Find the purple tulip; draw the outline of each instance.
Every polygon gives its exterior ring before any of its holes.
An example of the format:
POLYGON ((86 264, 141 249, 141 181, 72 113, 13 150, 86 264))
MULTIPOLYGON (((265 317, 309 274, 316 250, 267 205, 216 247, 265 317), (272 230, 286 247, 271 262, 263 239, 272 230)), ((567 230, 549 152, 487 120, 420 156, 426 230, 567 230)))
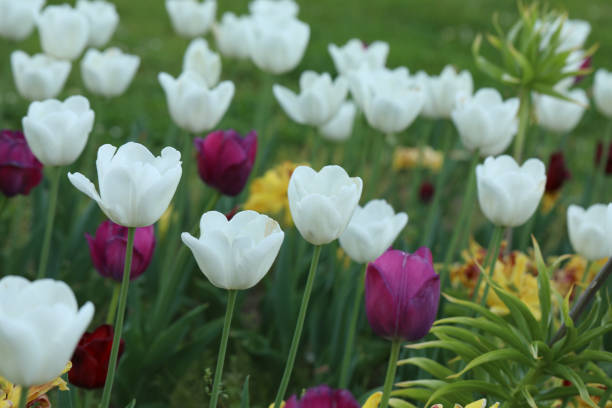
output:
POLYGON ((42 181, 42 170, 43 166, 33 154, 28 146, 23 133, 20 131, 2 130, 0 133, 0 190, 6 197, 12 197, 18 194, 27 195, 33 187, 37 186, 42 181))
MULTIPOLYGON (((100 225, 96 231, 95 238, 86 233, 86 238, 89 244, 90 254, 95 268, 102 276, 111 278, 118 282, 122 281, 128 233, 128 228, 117 224, 107 219, 100 225)), ((140 276, 147 268, 152 258, 156 243, 153 226, 139 227, 135 229, 134 246, 130 276, 130 280, 133 280, 140 276)))
POLYGON ((255 160, 257 148, 257 134, 253 130, 243 138, 234 130, 220 131, 209 133, 204 139, 196 138, 194 143, 198 151, 198 168, 200 176, 204 182, 218 190, 225 195, 236 196, 242 191, 247 181, 255 160))
POLYGON ((316 387, 308 389, 299 401, 294 394, 284 405, 284 408, 360 408, 359 404, 348 390, 336 390, 332 389, 326 385, 321 385, 316 387))
POLYGON ((440 286, 439 277, 434 271, 431 252, 427 247, 421 247, 413 254, 397 250, 389 250, 373 262, 368 264, 365 285, 365 298, 367 318, 373 331, 378 335, 391 340, 402 339, 409 341, 415 341, 420 339, 428 333, 437 315, 440 293, 440 286))

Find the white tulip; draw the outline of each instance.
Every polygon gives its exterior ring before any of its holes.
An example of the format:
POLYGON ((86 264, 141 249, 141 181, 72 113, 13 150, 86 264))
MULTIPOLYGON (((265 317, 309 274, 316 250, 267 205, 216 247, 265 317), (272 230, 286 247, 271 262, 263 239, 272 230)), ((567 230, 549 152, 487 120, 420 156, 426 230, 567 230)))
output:
POLYGON ((199 38, 192 40, 187 49, 183 61, 183 71, 192 71, 202 76, 209 88, 214 87, 219 81, 221 70, 221 59, 218 53, 211 51, 206 40, 202 38, 199 38))
POLYGON ((44 279, 31 282, 22 277, 9 275, 0 279, 0 356, 0 375, 12 383, 27 387, 42 385, 60 376, 71 357, 78 343, 93 317, 95 307, 89 301, 79 309, 74 293, 64 282, 48 279, 44 279))
POLYGON ((13 75, 17 90, 22 97, 31 101, 55 98, 60 93, 64 86, 71 69, 71 63, 68 61, 58 60, 43 54, 38 54, 31 56, 22 51, 18 50, 11 53, 11 63, 13 75))
POLYGON ((349 101, 343 103, 336 115, 333 117, 326 123, 319 127, 320 134, 326 139, 333 141, 342 141, 346 140, 351 136, 356 113, 357 109, 354 103, 349 101))
POLYGON ((180 127, 192 133, 199 133, 210 130, 216 126, 227 110, 233 97, 235 88, 232 81, 223 81, 215 89, 209 89, 204 80, 196 73, 187 70, 176 79, 166 73, 160 73, 158 77, 160 83, 166 94, 170 114, 174 122, 180 127))
POLYGON ((391 245, 408 222, 408 218, 407 214, 403 212, 395 214, 393 208, 384 200, 372 200, 363 207, 359 206, 356 209, 345 231, 339 238, 339 242, 342 248, 352 260, 358 263, 363 263, 372 262, 384 253, 391 245))
POLYGON ((126 54, 117 48, 110 48, 102 52, 92 48, 88 50, 81 62, 81 67, 82 77, 86 88, 92 93, 110 98, 119 96, 124 93, 132 81, 138 69, 140 62, 140 58, 134 55, 126 54))
POLYGON ((559 27, 559 24, 563 24, 559 38, 559 45, 556 51, 559 53, 571 50, 575 50, 583 47, 591 31, 591 25, 587 21, 574 19, 566 19, 558 18, 554 20, 545 22, 541 20, 536 21, 536 29, 540 30, 542 34, 542 40, 540 46, 540 50, 547 48, 552 38, 555 34, 559 27))
POLYGON ((30 35, 33 30, 37 16, 46 0, 0 0, 0 37, 2 37, 17 41, 23 40, 30 35))
POLYGON ((232 58, 245 59, 249 58, 250 54, 249 47, 249 39, 251 35, 251 19, 247 16, 242 16, 238 17, 234 14, 230 12, 225 12, 222 17, 221 22, 213 27, 213 32, 215 36, 217 47, 222 55, 232 58))
POLYGON ((570 205, 567 212, 567 222, 570 241, 576 253, 584 257, 590 261, 594 261, 612 256, 612 203, 607 205, 603 204, 595 204, 586 209, 576 205, 570 205))
POLYGON ((515 98, 508 99, 504 102, 499 92, 492 88, 482 88, 472 97, 466 95, 458 97, 457 105, 450 115, 457 129, 462 142, 467 149, 471 151, 478 149, 480 154, 484 156, 498 155, 504 151, 510 144, 518 129, 518 120, 517 115, 519 108, 519 100, 515 98))
POLYGON ((569 91, 560 91, 567 97, 575 102, 568 101, 547 95, 534 94, 533 96, 535 115, 539 125, 546 129, 554 132, 563 133, 571 132, 578 124, 589 104, 588 98, 585 91, 581 89, 576 89, 569 91))
POLYGON ((170 18, 174 30, 180 35, 186 37, 191 38, 203 35, 209 30, 214 22, 216 13, 217 5, 216 0, 208 0, 201 2, 194 0, 166 0, 166 8, 170 18))
POLYGON ((98 150, 96 164, 98 177, 99 195, 93 183, 80 173, 68 173, 68 177, 73 185, 79 190, 97 202, 103 212, 114 222, 126 227, 142 227, 154 224, 165 212, 175 192, 180 180, 182 172, 179 152, 171 147, 165 147, 161 152, 161 156, 156 157, 143 145, 133 142, 129 142, 118 148, 108 144, 101 146, 98 150))
POLYGON ((423 116, 434 119, 445 118, 450 118, 452 112, 456 105, 458 95, 471 95, 473 92, 473 81, 470 72, 465 70, 459 73, 451 66, 449 65, 444 68, 439 76, 430 76, 421 71, 416 74, 415 78, 423 89, 425 94, 425 100, 422 112, 423 116))
POLYGON ((94 47, 100 48, 107 44, 113 35, 119 22, 119 16, 113 3, 101 0, 77 0, 76 9, 85 15, 89 21, 90 27, 88 39, 88 45, 94 47))
POLYGON ((363 69, 377 70, 385 67, 386 61, 389 51, 389 44, 385 42, 377 41, 366 46, 360 39, 350 39, 344 46, 340 47, 334 44, 329 44, 328 50, 332 58, 338 74, 343 75, 347 75, 352 71, 363 69))
POLYGON ((287 114, 295 121, 301 124, 305 124, 315 126, 319 126, 327 122, 337 113, 346 97, 348 92, 348 86, 345 79, 340 77, 333 81, 328 73, 318 74, 312 71, 304 71, 300 77, 300 92, 299 96, 284 86, 274 84, 273 89, 274 95, 287 114))
POLYGON ((593 89, 593 94, 596 106, 600 112, 608 118, 612 118, 612 73, 604 69, 598 69, 595 75, 593 89))
POLYGON ((86 16, 82 13, 74 9, 67 4, 61 5, 49 6, 44 9, 37 21, 38 28, 42 50, 47 54, 60 59, 71 60, 77 59, 84 49, 87 44, 89 33, 89 22, 86 16))
POLYGON ((181 233, 182 240, 191 250, 200 269, 213 285, 220 288, 231 290, 243 290, 253 287, 267 274, 278 254, 284 238, 284 234, 275 220, 254 211, 239 211, 229 222, 224 214, 214 211, 210 211, 202 215, 200 222, 200 238, 198 239, 186 232, 181 233))
POLYGON ((310 27, 305 23, 295 19, 291 19, 279 21, 272 21, 266 18, 259 17, 252 20, 252 34, 250 38, 249 49, 251 58, 256 66, 264 71, 274 74, 281 74, 292 70, 298 65, 302 58, 309 40, 310 32, 310 27))
POLYGON ((253 15, 281 19, 289 19, 297 17, 299 10, 298 4, 292 0, 254 0, 249 5, 249 10, 253 15))
POLYGON ((479 164, 476 169, 478 196, 481 209, 485 216, 495 225, 509 227, 516 227, 522 225, 534 214, 543 195, 546 182, 546 167, 539 159, 529 159, 520 167, 511 156, 503 155, 496 158, 488 157, 483 164, 479 164))
POLYGON ((27 115, 23 118, 22 122, 25 138, 33 154, 46 166, 60 166, 73 164, 82 152, 86 144, 94 122, 94 112, 90 108, 89 100, 82 96, 74 96, 67 98, 64 102, 54 99, 49 99, 42 102, 32 102, 29 107, 27 115))
POLYGON ((298 166, 292 174, 288 188, 288 198, 291 215, 298 230, 305 240, 315 245, 321 245, 326 244, 338 238, 345 230, 358 204, 362 191, 362 179, 358 177, 351 178, 342 167, 335 165, 324 166, 318 173, 308 166, 298 166))

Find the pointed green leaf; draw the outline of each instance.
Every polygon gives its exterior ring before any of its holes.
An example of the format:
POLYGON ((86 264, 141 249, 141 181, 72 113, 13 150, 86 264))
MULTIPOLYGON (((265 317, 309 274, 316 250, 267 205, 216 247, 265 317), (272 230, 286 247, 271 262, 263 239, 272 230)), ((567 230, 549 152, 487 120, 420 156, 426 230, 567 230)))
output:
POLYGON ((507 360, 516 361, 526 366, 530 367, 535 365, 535 362, 516 349, 501 349, 499 350, 494 350, 481 355, 469 362, 464 369, 459 372, 448 377, 450 379, 458 378, 470 370, 483 364, 500 361, 501 360, 507 360))
POLYGON ((583 400, 593 408, 597 408, 597 406, 591 399, 588 392, 586 387, 583 381, 577 373, 571 369, 563 365, 555 363, 551 363, 548 367, 551 372, 555 375, 559 377, 569 381, 577 388, 580 395, 583 400))
POLYGON ((250 376, 247 375, 247 376, 244 383, 241 396, 241 408, 250 408, 249 386, 249 380, 250 376))
POLYGON ((408 364, 416 366, 430 374, 438 379, 445 379, 449 375, 450 375, 454 372, 446 367, 442 365, 436 361, 423 357, 413 357, 407 359, 399 360, 397 364, 400 365, 404 365, 408 364))
POLYGON ((541 322, 540 322, 544 336, 544 340, 548 342, 548 336, 550 335, 552 322, 551 303, 550 272, 544 260, 538 243, 534 236, 532 236, 532 240, 536 261, 538 273, 537 281, 538 283, 538 294, 541 313, 541 322))
POLYGON ((431 395, 427 401, 426 406, 430 406, 431 403, 444 396, 461 392, 475 392, 497 397, 502 400, 506 400, 510 399, 510 396, 503 387, 489 382, 476 380, 466 380, 458 382, 451 383, 439 388, 431 395))

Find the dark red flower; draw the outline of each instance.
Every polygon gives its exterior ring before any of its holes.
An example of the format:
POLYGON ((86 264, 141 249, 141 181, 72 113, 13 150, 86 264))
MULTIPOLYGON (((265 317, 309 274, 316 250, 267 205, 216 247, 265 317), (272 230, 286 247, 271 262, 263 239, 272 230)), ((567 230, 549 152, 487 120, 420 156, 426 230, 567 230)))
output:
MULTIPOLYGON (((608 152, 606 161, 605 166, 605 173, 608 174, 612 174, 612 143, 608 143, 608 152)), ((598 142, 596 150, 595 161, 596 166, 600 166, 599 165, 602 159, 603 148, 603 144, 602 142, 598 142)))
POLYGON ((571 178, 571 174, 566 166, 563 153, 561 152, 555 152, 550 156, 547 174, 545 189, 546 192, 554 192, 560 189, 563 185, 565 181, 571 178))
POLYGON ((234 130, 220 131, 209 133, 205 138, 196 138, 194 142, 198 153, 198 166, 199 174, 203 181, 226 195, 236 196, 243 190, 251 171, 255 160, 257 148, 257 134, 253 130, 243 138, 234 130))
POLYGON ((18 194, 27 195, 33 187, 37 186, 42 181, 42 170, 43 166, 33 154, 28 146, 23 133, 20 131, 2 130, 0 133, 0 190, 6 197, 12 197, 18 194))
MULTIPOLYGON (((106 324, 98 327, 93 333, 87 332, 83 334, 76 348, 71 360, 72 364, 72 368, 68 373, 70 383, 78 387, 90 389, 100 388, 104 386, 106 379, 113 339, 114 331, 112 326, 106 324)), ((123 353, 125 345, 123 339, 121 339, 119 348, 118 361, 123 353)))
POLYGON ((359 404, 348 390, 336 390, 332 389, 326 385, 321 385, 316 387, 308 389, 301 399, 298 399, 294 394, 286 403, 284 408, 360 408, 359 404))
POLYGON ((433 184, 432 183, 428 181, 424 181, 421 185, 419 191, 419 196, 422 202, 427 203, 429 203, 433 197, 435 192, 435 188, 433 184))
MULTIPOLYGON (((128 228, 117 224, 109 220, 105 220, 98 228, 94 237, 88 234, 85 235, 89 245, 91 259, 95 268, 102 276, 111 278, 118 282, 122 281, 127 243, 128 228)), ((134 246, 130 276, 131 281, 142 275, 148 266, 152 258, 156 244, 154 230, 153 226, 135 228, 134 246)))

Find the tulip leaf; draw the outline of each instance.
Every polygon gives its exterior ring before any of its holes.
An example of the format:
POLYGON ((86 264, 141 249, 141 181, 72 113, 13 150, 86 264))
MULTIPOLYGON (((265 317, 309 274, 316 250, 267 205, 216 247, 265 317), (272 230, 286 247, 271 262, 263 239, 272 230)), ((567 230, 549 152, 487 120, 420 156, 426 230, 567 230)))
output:
POLYGON ((422 379, 418 380, 406 381, 399 382, 395 384, 397 387, 408 388, 420 386, 432 389, 436 389, 446 384, 446 381, 430 379, 422 379))
POLYGON ((243 408, 248 408, 250 407, 249 386, 249 380, 250 376, 247 375, 247 376, 244 383, 241 396, 241 403, 240 407, 243 408))
POLYGON ((597 406, 591 399, 584 383, 580 376, 576 372, 569 368, 561 364, 556 363, 552 363, 546 367, 550 370, 553 375, 554 375, 569 381, 576 387, 579 393, 581 398, 589 405, 594 408, 597 408, 597 406))
POLYGON ((466 380, 458 382, 451 383, 439 388, 433 392, 427 401, 426 406, 430 406, 431 403, 444 396, 461 392, 475 392, 493 396, 503 400, 509 400, 510 396, 503 387, 489 382, 477 380, 466 380))
POLYGON ((436 340, 414 344, 410 344, 405 346, 406 348, 420 350, 420 349, 437 348, 441 348, 446 349, 452 351, 459 356, 465 361, 469 361, 473 359, 477 356, 481 354, 480 351, 469 345, 467 345, 459 341, 447 340, 436 340))
POLYGON ((453 373, 450 369, 442 365, 434 360, 423 357, 413 357, 397 361, 399 365, 403 365, 408 364, 416 366, 432 375, 433 376, 439 379, 445 379, 449 375, 453 373))
POLYGON ((487 318, 487 320, 494 322, 498 324, 509 328, 510 326, 503 318, 495 314, 488 309, 475 302, 459 299, 443 293, 443 296, 450 302, 470 309, 487 318))
POLYGON ((125 408, 135 408, 136 404, 136 399, 134 398, 129 402, 131 403, 127 404, 125 408))
POLYGON ((392 398, 389 401, 389 405, 393 408, 418 408, 414 405, 408 402, 400 399, 392 398))
POLYGON ((508 349, 493 350, 479 356, 468 363, 464 369, 459 372, 448 377, 450 379, 458 378, 470 370, 483 364, 500 361, 501 360, 513 360, 521 363, 527 366, 534 366, 534 361, 528 358, 518 350, 506 348, 508 349))
POLYGON ((459 327, 447 326, 435 326, 429 331, 441 340, 447 340, 456 339, 473 346, 483 352, 497 348, 490 341, 471 330, 464 329, 459 327))
POLYGON ((531 408, 538 408, 538 407, 535 401, 532 396, 527 389, 523 389, 522 388, 521 393, 528 403, 531 408))
POLYGON ((581 353, 577 356, 566 356, 568 357, 560 362, 573 365, 580 364, 585 362, 600 361, 605 362, 612 363, 612 352, 601 350, 593 350, 587 349, 581 353))
POLYGON ((550 272, 544 261, 539 245, 536 239, 532 235, 532 242, 535 255, 538 273, 537 281, 538 285, 538 295, 541 313, 541 329, 544 334, 545 341, 547 340, 551 330, 552 321, 551 304, 550 272))
POLYGON ((509 49, 514 59, 520 67, 522 71, 522 76, 521 81, 523 84, 528 83, 534 78, 534 70, 529 60, 520 52, 516 48, 510 44, 509 49))

